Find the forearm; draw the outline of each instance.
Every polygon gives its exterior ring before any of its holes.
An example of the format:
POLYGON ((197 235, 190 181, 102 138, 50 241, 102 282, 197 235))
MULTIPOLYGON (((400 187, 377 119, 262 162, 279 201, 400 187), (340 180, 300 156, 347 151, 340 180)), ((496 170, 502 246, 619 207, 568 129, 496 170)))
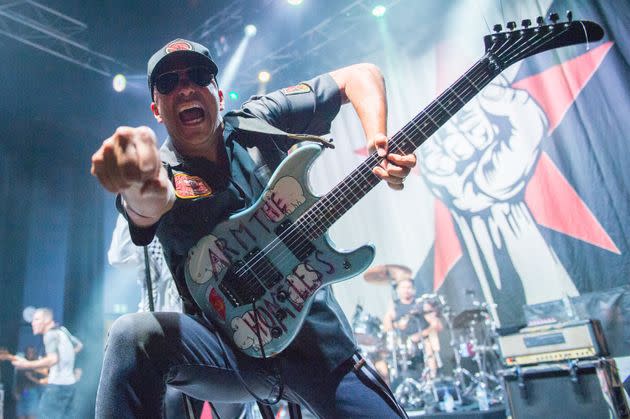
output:
POLYGON ((58 363, 58 358, 55 354, 51 354, 37 360, 26 361, 24 369, 33 370, 43 368, 49 368, 58 363))
POLYGON ((368 141, 372 140, 377 134, 387 134, 387 107, 385 83, 382 75, 379 69, 374 64, 363 63, 347 67, 329 73, 337 83, 341 91, 342 103, 351 103, 356 111, 365 132, 368 141))

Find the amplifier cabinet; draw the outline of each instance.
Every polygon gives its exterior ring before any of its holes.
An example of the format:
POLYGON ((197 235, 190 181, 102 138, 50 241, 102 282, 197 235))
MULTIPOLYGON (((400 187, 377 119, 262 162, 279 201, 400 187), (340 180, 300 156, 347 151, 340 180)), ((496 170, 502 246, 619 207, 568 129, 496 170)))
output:
POLYGON ((508 407, 513 419, 545 418, 554 419, 587 419, 604 418, 627 419, 630 415, 614 359, 602 358, 597 360, 573 361, 526 367, 514 367, 500 371, 508 407))
POLYGON ((564 323, 559 323, 543 326, 525 328, 514 334, 499 336, 498 341, 504 364, 509 365, 525 365, 574 359, 595 358, 608 355, 608 351, 600 323, 596 320, 586 320, 564 323))

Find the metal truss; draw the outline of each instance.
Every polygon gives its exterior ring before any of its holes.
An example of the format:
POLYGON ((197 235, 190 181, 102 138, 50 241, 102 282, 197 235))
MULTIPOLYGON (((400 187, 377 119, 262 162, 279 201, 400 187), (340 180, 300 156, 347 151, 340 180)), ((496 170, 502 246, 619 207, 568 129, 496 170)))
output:
POLYGON ((218 12, 214 13, 196 29, 189 36, 190 39, 212 47, 213 56, 220 57, 230 49, 224 49, 220 40, 228 38, 232 40, 235 38, 241 39, 243 35, 243 29, 246 23, 245 20, 246 15, 257 14, 263 13, 264 11, 274 0, 257 0, 252 7, 252 1, 242 0, 232 0, 227 6, 218 12))
MULTIPOLYGON (((237 79, 243 80, 238 84, 244 89, 259 84, 256 74, 251 74, 252 69, 256 70, 265 67, 273 77, 288 71, 294 71, 296 65, 315 59, 321 64, 331 68, 337 65, 341 61, 347 62, 348 58, 361 58, 374 51, 377 46, 370 44, 356 36, 350 37, 345 35, 355 34, 358 26, 362 24, 373 26, 371 12, 373 5, 373 1, 367 0, 356 0, 333 15, 325 19, 314 27, 308 30, 272 54, 258 60, 247 66, 247 70, 242 70, 237 79), (334 43, 335 55, 330 53, 334 43)), ((380 3, 390 9, 402 0, 388 0, 380 3)))
POLYGON ((27 45, 108 77, 130 67, 113 58, 94 51, 72 38, 87 29, 87 25, 58 11, 32 0, 6 1, 0 2, 0 33, 27 45))

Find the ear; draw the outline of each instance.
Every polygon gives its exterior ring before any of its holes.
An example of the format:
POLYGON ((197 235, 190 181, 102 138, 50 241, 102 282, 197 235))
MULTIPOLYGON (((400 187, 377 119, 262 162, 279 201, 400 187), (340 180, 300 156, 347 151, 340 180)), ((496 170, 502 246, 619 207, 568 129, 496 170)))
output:
POLYGON ((224 97, 223 93, 221 89, 218 90, 219 104, 219 110, 222 111, 223 111, 225 107, 224 104, 224 97))
POLYGON ((163 120, 159 112, 159 110, 157 104, 154 102, 152 102, 151 105, 151 109, 158 123, 163 123, 163 120))

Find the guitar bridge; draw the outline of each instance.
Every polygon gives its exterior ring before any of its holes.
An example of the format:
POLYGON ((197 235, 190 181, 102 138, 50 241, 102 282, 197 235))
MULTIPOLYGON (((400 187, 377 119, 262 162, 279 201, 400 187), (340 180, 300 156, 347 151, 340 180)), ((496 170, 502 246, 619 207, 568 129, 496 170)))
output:
POLYGON ((294 224, 288 219, 279 224, 275 231, 276 234, 288 249, 292 252, 296 259, 302 261, 312 254, 316 250, 314 246, 302 232, 298 229, 294 228, 287 232, 294 224))
POLYGON ((267 291, 278 283, 283 279, 282 275, 269 260, 266 255, 261 254, 259 249, 257 247, 245 256, 243 260, 235 262, 228 271, 219 285, 219 288, 232 304, 235 308, 258 301, 267 291))

